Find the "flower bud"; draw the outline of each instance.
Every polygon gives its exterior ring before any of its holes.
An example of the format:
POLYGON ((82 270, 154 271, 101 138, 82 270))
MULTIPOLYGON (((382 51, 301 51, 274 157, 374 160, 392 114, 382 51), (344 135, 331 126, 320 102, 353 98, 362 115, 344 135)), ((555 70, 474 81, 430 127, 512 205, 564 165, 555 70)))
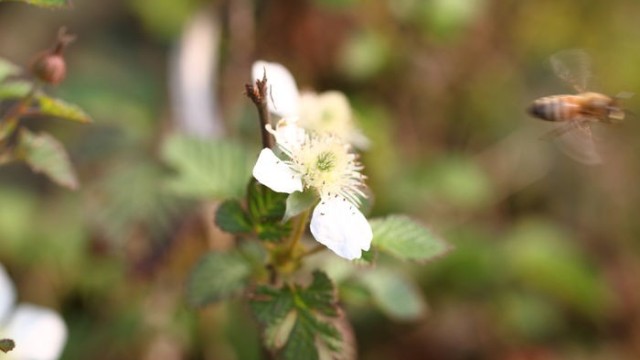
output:
POLYGON ((63 81, 66 75, 66 64, 63 55, 63 51, 65 47, 75 40, 75 36, 67 34, 64 27, 59 30, 56 42, 52 48, 38 55, 31 65, 31 70, 34 76, 45 83, 56 85, 63 81))

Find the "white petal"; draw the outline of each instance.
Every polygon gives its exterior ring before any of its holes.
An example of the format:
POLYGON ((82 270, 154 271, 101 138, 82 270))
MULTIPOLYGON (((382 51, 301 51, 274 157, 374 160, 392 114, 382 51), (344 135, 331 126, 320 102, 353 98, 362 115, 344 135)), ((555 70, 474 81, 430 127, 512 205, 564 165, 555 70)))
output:
POLYGON ((9 338, 15 340, 15 347, 10 354, 17 359, 42 360, 53 360, 58 359, 63 349, 67 336, 67 329, 65 324, 60 315, 53 311, 42 307, 24 304, 18 307, 9 321, 5 334, 9 338))
POLYGON ((258 61, 253 64, 252 71, 253 82, 264 77, 265 71, 266 73, 270 95, 268 101, 269 110, 273 113, 280 116, 290 116, 298 114, 299 92, 294 78, 290 72, 281 64, 262 61, 258 61))
POLYGON ((11 280, 3 267, 0 263, 0 324, 4 321, 8 315, 15 301, 16 295, 14 286, 11 280))
POLYGON ((316 240, 326 246, 338 255, 349 260, 360 258, 362 250, 369 250, 372 238, 372 230, 367 220, 357 207, 340 197, 328 197, 321 200, 321 202, 314 210, 310 226, 311 231, 316 240))
POLYGON ((261 151, 258 159, 253 169, 253 176, 262 184, 270 188, 274 191, 282 193, 292 193, 296 191, 302 191, 303 187, 300 175, 296 173, 285 163, 276 156, 271 149, 266 148, 261 151))
POLYGON ((297 117, 290 117, 279 120, 273 133, 277 143, 281 146, 287 149, 293 153, 297 152, 304 142, 306 138, 306 134, 305 130, 297 125, 297 117))

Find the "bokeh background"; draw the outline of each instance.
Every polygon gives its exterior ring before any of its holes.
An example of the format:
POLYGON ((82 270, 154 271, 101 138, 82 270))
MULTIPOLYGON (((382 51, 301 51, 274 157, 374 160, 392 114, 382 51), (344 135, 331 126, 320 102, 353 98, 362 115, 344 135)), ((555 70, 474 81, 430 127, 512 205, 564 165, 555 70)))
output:
MULTIPOLYGON (((569 159, 551 142, 537 140, 545 125, 527 117, 524 109, 536 97, 573 91, 553 75, 548 56, 565 48, 582 48, 590 53, 594 66, 593 89, 612 94, 640 89, 640 2, 633 0, 379 0, 223 1, 187 0, 75 1, 72 10, 45 10, 17 2, 0 2, 0 56, 26 66, 35 53, 49 46, 63 24, 79 38, 67 51, 68 79, 51 93, 82 106, 96 120, 93 125, 32 121, 28 126, 49 131, 65 142, 83 185, 76 193, 59 187, 20 164, 0 167, 0 259, 18 286, 20 299, 60 310, 70 331, 63 359, 264 359, 254 325, 244 306, 233 302, 195 311, 184 305, 184 280, 201 252, 230 245, 229 240, 212 225, 213 198, 184 198, 165 191, 164 180, 172 171, 162 156, 161 143, 167 134, 184 127, 184 93, 202 97, 193 105, 211 121, 203 126, 205 136, 242 138, 252 150, 260 148, 254 108, 242 93, 255 59, 281 62, 291 70, 301 88, 343 90, 352 101, 359 123, 373 144, 362 156, 375 200, 373 215, 406 212, 428 225, 456 248, 432 263, 407 265, 400 269, 418 281, 430 311, 419 321, 399 322, 362 303, 348 304, 348 313, 356 332, 361 359, 635 359, 640 357, 640 221, 640 124, 634 115, 623 125, 601 130, 597 138, 605 160, 601 166, 585 166, 569 159), (201 87, 181 87, 181 77, 190 77, 201 87)), ((638 108, 637 96, 625 104, 632 112, 638 108)))

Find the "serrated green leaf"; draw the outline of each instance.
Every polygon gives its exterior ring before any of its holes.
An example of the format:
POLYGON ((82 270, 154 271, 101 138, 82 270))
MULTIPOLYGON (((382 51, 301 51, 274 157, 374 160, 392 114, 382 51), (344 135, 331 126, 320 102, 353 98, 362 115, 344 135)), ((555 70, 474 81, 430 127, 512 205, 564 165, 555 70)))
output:
POLYGON ((181 135, 174 135, 165 141, 161 150, 162 159, 177 171, 177 176, 168 183, 169 189, 182 196, 199 199, 215 199, 241 197, 245 191, 244 187, 251 174, 251 165, 252 160, 243 147, 234 142, 223 140, 209 140, 181 135))
POLYGON ((444 254, 450 249, 448 244, 434 235, 430 230, 407 217, 402 215, 396 215, 370 220, 373 233, 372 245, 376 248, 404 260, 428 261, 444 254))
POLYGON ((13 340, 9 339, 0 339, 0 351, 6 353, 14 349, 15 347, 15 343, 13 340))
POLYGON ((250 232, 253 228, 252 224, 238 200, 227 200, 220 205, 216 211, 215 222, 220 229, 226 232, 233 234, 245 233, 250 232))
POLYGON ((200 307, 229 298, 241 290, 246 286, 251 270, 250 264, 241 256, 236 252, 210 252, 202 257, 190 274, 187 286, 187 297, 189 304, 196 307, 200 307))
POLYGON ((286 286, 278 289, 266 286, 259 287, 250 303, 252 309, 256 317, 265 328, 265 340, 267 346, 278 354, 278 358, 287 359, 319 359, 319 346, 330 352, 333 358, 341 358, 340 351, 343 345, 343 337, 334 323, 339 320, 336 302, 335 291, 333 284, 326 274, 316 271, 313 275, 313 282, 307 287, 295 285, 286 286))
POLYGON ((264 240, 273 241, 279 240, 287 236, 291 230, 291 226, 290 222, 281 222, 286 209, 286 201, 288 194, 274 192, 270 189, 254 180, 249 183, 248 192, 248 205, 249 217, 254 225, 254 229, 259 238, 264 240))
POLYGON ((20 130, 17 155, 26 162, 31 167, 33 171, 42 173, 58 184, 73 190, 78 187, 78 181, 68 156, 62 144, 52 136, 46 133, 35 134, 25 129, 20 130))
POLYGON ((28 94, 32 87, 32 83, 25 81, 10 81, 8 82, 0 83, 0 100, 9 99, 16 99, 25 97, 28 94))
POLYGON ((378 268, 367 272, 359 279, 367 288, 375 305, 383 312, 392 318, 405 321, 416 320, 424 316, 426 309, 426 305, 423 298, 415 284, 411 283, 404 277, 397 273, 387 269, 378 268))
POLYGON ((285 213, 282 221, 285 222, 297 215, 310 208, 318 201, 319 197, 315 192, 310 190, 305 190, 307 191, 301 192, 297 191, 291 194, 287 197, 285 213))
POLYGON ((49 116, 61 119, 83 123, 88 123, 92 122, 91 118, 81 109, 78 106, 71 104, 59 99, 52 98, 46 95, 38 94, 36 97, 36 110, 38 114, 49 116))
POLYGON ((0 58, 0 82, 4 81, 8 76, 17 75, 21 72, 21 68, 14 64, 6 60, 7 59, 0 58))
POLYGON ((0 2, 5 1, 17 1, 22 2, 41 7, 50 8, 55 8, 68 7, 69 5, 69 1, 67 0, 0 0, 0 2))

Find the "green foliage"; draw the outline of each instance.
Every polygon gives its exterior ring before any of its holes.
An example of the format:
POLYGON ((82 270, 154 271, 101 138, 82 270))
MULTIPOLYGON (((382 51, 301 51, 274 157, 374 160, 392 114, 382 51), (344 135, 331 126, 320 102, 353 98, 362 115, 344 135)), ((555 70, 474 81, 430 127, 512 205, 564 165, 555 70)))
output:
POLYGON ((301 192, 297 191, 291 194, 287 197, 285 214, 282 221, 285 222, 297 215, 310 208, 317 202, 319 198, 317 194, 312 191, 308 189, 307 191, 301 192))
POLYGON ((3 58, 0 58, 0 82, 4 81, 6 78, 10 76, 19 74, 21 71, 20 67, 19 67, 3 58))
POLYGON ((341 349, 348 344, 343 343, 343 336, 334 323, 338 318, 335 290, 332 282, 324 273, 317 271, 313 275, 313 282, 306 288, 297 285, 285 286, 278 288, 267 286, 258 287, 250 303, 253 312, 258 320, 264 327, 265 341, 269 349, 275 352, 282 359, 320 359, 320 348, 329 352, 335 358, 342 358, 341 349))
POLYGON ((436 237, 430 230, 407 217, 402 215, 394 215, 384 218, 372 219, 370 222, 373 232, 373 237, 372 244, 375 248, 388 253, 402 260, 427 261, 443 255, 451 248, 442 240, 436 237))
POLYGON ((248 210, 249 216, 254 225, 254 229, 260 239, 267 240, 278 240, 288 235, 291 230, 291 224, 288 222, 282 222, 286 209, 286 201, 288 194, 274 192, 274 191, 252 179, 248 187, 248 210))
POLYGON ((0 339, 0 351, 6 353, 14 349, 15 347, 15 343, 13 340, 9 339, 0 339))
POLYGON ((39 114, 45 115, 61 119, 83 123, 87 123, 92 122, 91 118, 81 109, 78 106, 71 104, 59 99, 52 98, 46 95, 40 94, 36 96, 37 110, 39 114))
MULTIPOLYGON (((69 0, 9 0, 12 1, 19 1, 27 3, 33 5, 46 8, 55 8, 68 7, 70 3, 69 0)), ((1 1, 10 1, 8 0, 0 0, 1 1)))
POLYGON ((211 252, 203 256, 193 270, 190 275, 187 286, 187 298, 190 305, 200 307, 226 299, 236 294, 246 286, 251 272, 251 265, 236 251, 229 251, 227 252, 211 252))
POLYGON ((205 139, 180 135, 174 135, 165 141, 161 150, 161 156, 165 162, 176 170, 177 174, 168 184, 169 188, 177 194, 187 197, 201 199, 239 197, 243 194, 245 181, 250 175, 251 164, 252 160, 246 150, 239 144, 232 141, 205 139))
POLYGON ((369 292, 374 304, 383 312, 390 317, 399 320, 407 321, 412 320, 416 320, 424 316, 426 311, 426 305, 423 298, 415 284, 414 284, 398 273, 384 268, 376 268, 363 273, 359 280, 363 283, 369 292))
POLYGON ((9 99, 14 99, 21 98, 27 95, 32 87, 31 82, 15 80, 14 81, 0 82, 0 100, 9 99))
POLYGON ((343 71, 348 75, 356 79, 366 79, 374 76, 380 72, 389 61, 391 52, 388 44, 380 33, 373 31, 361 32, 352 35, 345 45, 340 58, 340 64, 343 71))
POLYGON ((19 146, 17 151, 18 157, 22 159, 31 167, 33 171, 43 173, 53 181, 62 186, 75 190, 78 186, 78 181, 68 156, 62 144, 50 135, 45 133, 35 134, 23 128, 20 132, 19 139, 19 146))
POLYGON ((251 221, 247 216, 239 201, 235 200, 227 200, 219 206, 216 213, 215 222, 220 229, 229 233, 234 234, 245 233, 250 232, 253 228, 251 221))

